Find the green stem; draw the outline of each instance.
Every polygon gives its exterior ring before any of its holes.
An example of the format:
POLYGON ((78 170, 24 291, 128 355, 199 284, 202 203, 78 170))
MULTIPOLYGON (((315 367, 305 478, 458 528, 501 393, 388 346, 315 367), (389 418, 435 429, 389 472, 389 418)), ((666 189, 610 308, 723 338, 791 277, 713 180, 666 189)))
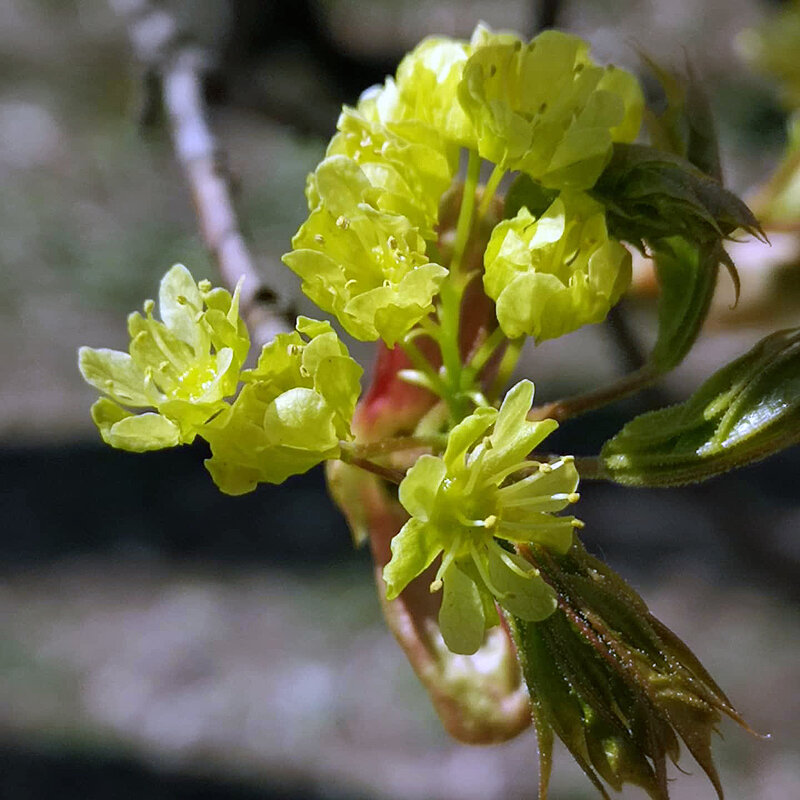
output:
POLYGON ((440 451, 446 447, 446 435, 437 435, 428 436, 417 436, 395 437, 384 439, 374 442, 363 443, 340 441, 340 446, 342 453, 346 453, 348 458, 372 458, 406 450, 425 449, 440 451))
POLYGON ((452 257, 449 267, 450 273, 441 288, 438 312, 439 328, 439 343, 444 371, 444 392, 441 396, 446 402, 454 422, 459 422, 466 412, 464 397, 460 397, 462 365, 459 341, 461 304, 463 293, 468 281, 461 273, 462 263, 472 227, 475 204, 475 198, 480 172, 481 159, 476 151, 470 149, 468 158, 467 171, 456 228, 456 234, 452 257))
POLYGON ((440 397, 445 398, 448 392, 447 387, 438 372, 427 358, 423 354, 408 335, 399 343, 402 349, 409 359, 413 367, 427 376, 431 383, 433 389, 440 397))
POLYGON ((583 413, 602 407, 643 389, 654 383, 660 378, 662 373, 652 366, 648 364, 607 386, 595 391, 551 402, 542 406, 535 406, 528 414, 528 420, 540 420, 550 418, 560 422, 583 413))
POLYGON ((471 230, 473 214, 475 203, 475 195, 479 179, 481 159, 476 151, 470 149, 469 153, 466 178, 464 183, 461 204, 456 230, 456 235, 450 268, 451 276, 457 276, 460 270, 463 257, 471 230))
POLYGON ((401 470, 389 468, 375 463, 367 459, 347 454, 345 450, 341 452, 340 460, 353 466, 355 466, 380 477, 389 482, 400 485, 406 474, 401 470))
POLYGON ((506 171, 499 164, 495 166, 485 187, 481 201, 478 210, 478 219, 482 219, 486 214, 498 187, 506 171))
POLYGON ((492 332, 476 350, 469 360, 468 365, 476 375, 483 368, 497 349, 505 340, 505 335, 498 325, 492 332))
POLYGON ((496 377, 488 393, 490 401, 498 398, 500 394, 509 381, 518 361, 525 341, 525 336, 509 340, 509 344, 501 360, 496 377))

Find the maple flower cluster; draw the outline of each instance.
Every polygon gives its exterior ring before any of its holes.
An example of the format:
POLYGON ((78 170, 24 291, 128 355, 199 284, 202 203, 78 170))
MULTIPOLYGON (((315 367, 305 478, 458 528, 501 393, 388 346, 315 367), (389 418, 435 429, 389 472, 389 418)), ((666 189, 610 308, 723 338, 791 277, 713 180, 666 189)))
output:
POLYGON ((396 78, 366 91, 355 108, 344 108, 325 157, 306 186, 310 213, 283 261, 302 279, 304 292, 324 310, 334 314, 350 335, 363 340, 383 339, 389 347, 434 310, 434 300, 453 265, 437 263, 436 226, 440 199, 456 176, 461 149, 495 166, 487 191, 493 191, 507 172, 520 172, 556 194, 551 205, 537 221, 527 207, 495 229, 486 257, 485 291, 498 303, 498 322, 511 339, 527 334, 541 341, 602 320, 630 281, 630 254, 620 243, 609 239, 602 206, 587 195, 610 159, 614 142, 630 142, 638 135, 644 101, 637 80, 623 69, 593 65, 583 40, 557 31, 546 31, 527 44, 512 34, 496 34, 479 24, 469 43, 442 37, 427 38, 401 61, 396 78))
MULTIPOLYGON (((622 70, 594 65, 582 39, 549 30, 528 43, 479 25, 469 42, 439 37, 426 39, 402 61, 395 77, 365 92, 355 108, 345 107, 325 156, 306 183, 309 212, 283 262, 301 278, 304 293, 355 338, 406 348, 422 330, 440 345, 444 367, 428 366, 427 386, 450 406, 439 432, 447 443, 416 460, 399 485, 399 500, 411 517, 392 541, 392 558, 383 572, 390 600, 441 557, 430 588, 443 591, 439 622, 445 642, 456 653, 474 653, 498 618, 496 604, 526 621, 546 619, 556 607, 554 591, 515 547, 534 544, 563 554, 572 546, 576 518, 556 514, 577 500, 578 473, 571 457, 532 461, 528 455, 556 426, 555 421, 528 422, 534 385, 523 380, 500 399, 487 400, 476 381, 480 368, 461 363, 458 347, 460 302, 465 286, 477 275, 461 265, 465 242, 508 172, 520 173, 549 199, 543 208, 521 207, 491 230, 483 259, 483 290, 495 303, 497 324, 506 340, 555 338, 588 323, 601 321, 629 284, 630 254, 608 234, 604 206, 587 194, 610 159, 614 142, 630 142, 638 133, 643 103, 637 80, 622 70), (440 243, 440 204, 455 185, 465 150, 469 176, 463 190, 455 248, 440 243), (494 168, 485 188, 476 186, 482 160, 494 168), (473 383, 465 388, 457 371, 470 367, 473 383)), ((154 318, 154 302, 129 318, 130 353, 82 347, 79 362, 85 379, 103 393, 91 412, 105 442, 137 452, 190 443, 199 435, 211 446, 206 465, 215 483, 227 494, 243 494, 262 482, 279 483, 326 460, 347 459, 358 444, 351 429, 362 372, 329 323, 300 317, 295 330, 264 345, 254 369, 244 369, 250 339, 239 313, 239 286, 233 294, 195 280, 180 264, 165 275, 159 295, 160 321, 154 318)))

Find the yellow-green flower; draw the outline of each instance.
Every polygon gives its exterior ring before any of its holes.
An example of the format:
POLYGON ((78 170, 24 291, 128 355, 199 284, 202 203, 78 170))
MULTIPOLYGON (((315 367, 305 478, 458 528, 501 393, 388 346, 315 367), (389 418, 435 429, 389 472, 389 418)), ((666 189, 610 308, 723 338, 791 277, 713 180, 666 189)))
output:
POLYGON ((601 322, 629 285, 631 273, 631 255, 624 246, 608 236, 604 207, 583 193, 563 192, 537 220, 524 206, 513 219, 501 221, 494 230, 485 253, 484 289, 496 303, 497 318, 504 332, 512 339, 527 334, 539 342, 566 334, 586 324, 601 322))
POLYGON ((458 95, 461 105, 474 126, 479 155, 506 169, 523 171, 547 187, 585 189, 594 184, 611 155, 613 141, 633 141, 638 132, 644 104, 641 89, 633 75, 612 66, 602 69, 589 59, 587 44, 579 38, 555 31, 545 31, 527 44, 508 34, 497 35, 480 26, 473 36, 474 51, 463 68, 463 77, 458 86, 458 95))
POLYGON ((547 464, 527 460, 527 456, 558 424, 552 420, 529 422, 526 418, 533 399, 533 384, 525 379, 508 392, 499 411, 481 407, 452 429, 442 458, 424 454, 408 472, 399 489, 399 500, 411 517, 391 542, 392 558, 383 571, 388 600, 394 598, 441 554, 442 560, 430 590, 443 590, 439 622, 444 641, 453 652, 471 654, 481 646, 485 630, 498 622, 495 601, 520 619, 534 621, 546 618, 556 609, 556 594, 525 559, 510 550, 502 543, 537 543, 564 554, 570 548, 578 521, 572 516, 553 516, 577 500, 578 474, 571 456, 547 464))
POLYGON ((292 240, 293 251, 283 256, 284 263, 302 279, 303 292, 321 308, 334 314, 348 333, 361 340, 383 339, 390 347, 433 309, 433 299, 447 273, 445 268, 428 260, 424 238, 405 216, 377 209, 379 191, 370 182, 357 162, 343 155, 334 155, 325 159, 315 171, 315 190, 319 196, 319 204, 292 240))
MULTIPOLYGON (((438 220, 440 197, 450 186, 458 167, 458 149, 446 141, 436 129, 420 121, 395 122, 385 126, 377 121, 370 121, 361 111, 363 100, 357 109, 344 107, 337 125, 339 132, 333 137, 326 151, 326 157, 337 155, 346 156, 358 165, 371 186, 377 190, 373 195, 372 201, 376 209, 405 216, 426 240, 435 240, 434 228, 438 220)), ((321 204, 316 172, 309 176, 306 193, 311 212, 321 204)))
POLYGON ((295 332, 279 335, 263 349, 256 368, 241 374, 245 385, 234 403, 202 430, 202 435, 211 445, 212 457, 205 463, 214 481, 223 492, 236 495, 252 491, 259 482, 280 483, 290 476, 302 473, 324 460, 339 457, 341 440, 351 439, 350 424, 360 390, 361 367, 352 359, 329 324, 299 316, 295 332))
POLYGON ((184 265, 174 265, 161 280, 159 296, 160 322, 153 317, 154 301, 146 301, 144 318, 137 311, 129 316, 130 352, 82 347, 79 352, 79 366, 84 379, 106 395, 92 406, 92 416, 104 440, 114 447, 134 451, 152 450, 191 442, 202 426, 227 406, 224 398, 235 394, 241 368, 250 346, 246 327, 239 315, 239 286, 233 295, 222 289, 212 289, 207 280, 197 284, 184 265), (127 409, 154 409, 136 414, 127 409))
POLYGON ((434 128, 449 142, 461 147, 476 148, 475 128, 458 101, 458 92, 465 64, 472 53, 472 47, 468 42, 442 37, 430 37, 425 39, 400 62, 395 79, 387 78, 386 84, 367 93, 363 101, 366 113, 385 124, 393 122, 420 121, 434 128))

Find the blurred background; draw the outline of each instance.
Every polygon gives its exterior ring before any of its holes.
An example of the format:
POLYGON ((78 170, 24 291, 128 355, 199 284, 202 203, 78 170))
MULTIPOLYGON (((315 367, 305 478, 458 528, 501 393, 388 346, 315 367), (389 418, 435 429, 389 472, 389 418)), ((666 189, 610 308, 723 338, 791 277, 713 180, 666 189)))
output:
MULTIPOLYGON (((163 271, 180 260, 198 277, 217 277, 201 242, 183 176, 126 35, 126 17, 136 0, 3 0, 0 9, 0 350, 0 799, 133 798, 204 800, 275 797, 497 800, 532 797, 537 778, 534 735, 492 749, 471 748, 449 741, 381 618, 366 552, 355 551, 317 471, 239 499, 220 495, 203 469, 200 446, 138 457, 103 447, 87 413, 96 393, 78 375, 75 352, 81 344, 126 348, 125 315, 155 293, 163 271)), ((309 310, 279 258, 305 214, 304 179, 322 155, 341 104, 393 71, 402 53, 431 32, 467 37, 478 20, 531 35, 549 21, 589 39, 596 57, 640 70, 638 48, 665 65, 691 65, 704 78, 718 119, 727 183, 750 196, 776 167, 785 149, 787 113, 774 80, 756 73, 741 56, 753 44, 747 35, 782 4, 755 0, 442 1, 357 0, 173 0, 163 6, 207 52, 212 120, 235 177, 241 224, 267 279, 303 311, 309 310)), ((800 593, 797 479, 800 457, 796 449, 708 484, 667 492, 584 485, 581 507, 587 547, 607 560, 645 596, 653 611, 694 649, 754 729, 772 736, 763 742, 724 722, 716 753, 728 800, 783 800, 800 795, 800 593)), ((742 302, 732 311, 733 288, 724 276, 703 339, 684 365, 653 395, 564 425, 553 445, 562 452, 591 453, 644 403, 681 400, 719 365, 778 327, 798 323, 800 298, 797 233, 771 232, 772 248, 746 242, 731 249, 742 273, 742 302)), ((630 355, 610 326, 594 326, 529 352, 519 371, 536 380, 538 400, 548 400, 618 376, 630 355)), ((622 310, 635 344, 645 350, 654 335, 652 285, 644 268, 622 310)), ((596 796, 575 765, 558 750, 551 797, 574 800, 596 796)), ((688 800, 713 796, 697 769, 674 783, 674 798, 688 800)))

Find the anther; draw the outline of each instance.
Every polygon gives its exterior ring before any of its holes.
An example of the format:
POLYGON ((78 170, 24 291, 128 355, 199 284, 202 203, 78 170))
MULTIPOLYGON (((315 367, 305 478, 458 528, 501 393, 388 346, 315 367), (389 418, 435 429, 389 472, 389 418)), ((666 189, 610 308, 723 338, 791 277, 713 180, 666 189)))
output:
POLYGON ((350 220, 343 215, 340 215, 335 222, 336 226, 343 230, 347 230, 350 225, 350 220))
POLYGON ((154 301, 152 299, 148 299, 144 301, 143 307, 145 314, 149 315, 153 312, 155 305, 154 301))
POLYGON ((324 237, 320 234, 316 234, 315 236, 314 234, 314 240, 319 244, 324 245, 325 241, 324 237))
POLYGON ((429 589, 430 593, 435 593, 441 590, 443 586, 443 582, 442 579, 436 579, 430 584, 429 589))

